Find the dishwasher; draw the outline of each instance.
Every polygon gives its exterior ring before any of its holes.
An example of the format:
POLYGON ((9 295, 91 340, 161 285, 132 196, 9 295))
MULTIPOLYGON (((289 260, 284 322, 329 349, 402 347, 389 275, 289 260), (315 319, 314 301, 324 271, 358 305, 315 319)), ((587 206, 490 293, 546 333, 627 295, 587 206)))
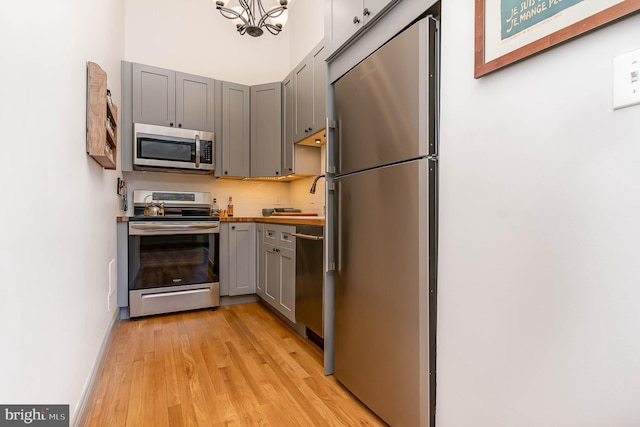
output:
POLYGON ((296 225, 296 232, 291 235, 296 236, 296 293, 295 306, 296 320, 306 326, 308 338, 323 348, 323 235, 324 227, 316 225, 296 225))

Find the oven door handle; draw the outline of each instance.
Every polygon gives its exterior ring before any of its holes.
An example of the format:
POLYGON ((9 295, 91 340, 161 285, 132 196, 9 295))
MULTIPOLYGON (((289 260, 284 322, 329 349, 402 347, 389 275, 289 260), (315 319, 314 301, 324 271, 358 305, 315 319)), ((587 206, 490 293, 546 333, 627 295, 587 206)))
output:
POLYGON ((201 147, 200 136, 196 133, 195 140, 195 146, 196 150, 195 159, 195 167, 198 168, 200 167, 201 155, 201 147))
POLYGON ((201 293, 206 293, 210 292, 210 288, 200 288, 202 289, 187 290, 183 291, 163 292, 156 293, 142 294, 141 299, 155 298, 185 295, 201 293))
POLYGON ((296 233, 291 233, 292 236, 299 238, 310 240, 318 241, 323 240, 323 236, 310 235, 306 234, 296 233))
POLYGON ((219 228, 219 224, 214 224, 130 224, 129 229, 129 234, 152 234, 156 232, 176 232, 176 234, 193 232, 194 231, 201 231, 216 230, 219 228))

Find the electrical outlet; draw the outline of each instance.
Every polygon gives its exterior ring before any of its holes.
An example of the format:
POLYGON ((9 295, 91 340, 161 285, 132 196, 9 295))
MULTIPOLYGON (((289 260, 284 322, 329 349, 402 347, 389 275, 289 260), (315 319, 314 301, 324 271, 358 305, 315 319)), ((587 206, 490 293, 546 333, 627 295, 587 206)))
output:
POLYGON ((618 109, 628 107, 633 105, 640 104, 640 49, 615 57, 613 61, 613 108, 618 109))

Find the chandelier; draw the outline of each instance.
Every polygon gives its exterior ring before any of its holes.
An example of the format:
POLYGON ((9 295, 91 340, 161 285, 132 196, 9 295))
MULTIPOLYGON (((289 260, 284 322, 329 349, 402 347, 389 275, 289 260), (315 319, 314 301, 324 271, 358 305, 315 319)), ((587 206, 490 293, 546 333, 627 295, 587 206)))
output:
POLYGON ((275 36, 281 31, 287 20, 288 16, 287 6, 288 0, 277 0, 277 5, 272 6, 267 10, 262 3, 263 0, 238 0, 239 5, 228 8, 224 7, 229 3, 229 0, 212 0, 224 18, 231 19, 238 32, 242 35, 246 33, 254 37, 258 37, 263 34, 265 29, 275 36))

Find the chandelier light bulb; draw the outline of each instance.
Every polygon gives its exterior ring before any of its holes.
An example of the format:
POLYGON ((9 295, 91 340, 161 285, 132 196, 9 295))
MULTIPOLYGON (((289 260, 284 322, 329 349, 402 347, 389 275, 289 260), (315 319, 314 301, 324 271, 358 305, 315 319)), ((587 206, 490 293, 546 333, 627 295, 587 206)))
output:
MULTIPOLYGON (((270 19, 272 24, 278 26, 282 28, 287 23, 288 17, 288 10, 285 9, 278 14, 271 15, 270 19)), ((270 11, 275 9, 278 7, 274 7, 270 11)))
MULTIPOLYGON (((236 12, 236 13, 246 20, 247 18, 247 11, 245 10, 240 6, 235 6, 230 9, 236 12)), ((233 25, 236 27, 244 25, 245 23, 242 19, 238 17, 231 20, 233 25)))

